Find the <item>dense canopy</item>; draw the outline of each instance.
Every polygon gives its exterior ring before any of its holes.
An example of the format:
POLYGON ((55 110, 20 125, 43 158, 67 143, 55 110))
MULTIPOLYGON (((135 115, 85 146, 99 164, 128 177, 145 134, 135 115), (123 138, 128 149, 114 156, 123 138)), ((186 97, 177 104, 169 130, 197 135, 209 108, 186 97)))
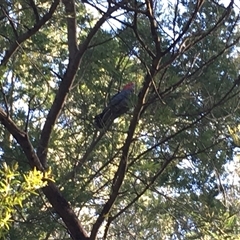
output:
MULTIPOLYGON (((240 239, 239 162, 239 129, 240 54, 239 7, 237 1, 183 0, 105 1, 53 0, 49 1, 29 0, 5 0, 0 3, 0 124, 0 146, 1 170, 18 163, 18 169, 9 170, 12 174, 0 187, 0 197, 13 199, 16 193, 21 193, 17 186, 8 191, 15 176, 25 176, 32 168, 48 175, 43 184, 38 179, 31 182, 35 190, 47 184, 36 194, 27 194, 23 201, 12 204, 8 222, 1 223, 0 233, 8 239, 69 239, 80 240, 91 239, 124 240, 189 239, 240 239), (135 91, 131 99, 128 112, 115 119, 113 123, 101 129, 96 128, 93 118, 107 106, 110 99, 129 82, 135 83, 135 91)), ((24 177, 14 182, 19 185, 24 177)))

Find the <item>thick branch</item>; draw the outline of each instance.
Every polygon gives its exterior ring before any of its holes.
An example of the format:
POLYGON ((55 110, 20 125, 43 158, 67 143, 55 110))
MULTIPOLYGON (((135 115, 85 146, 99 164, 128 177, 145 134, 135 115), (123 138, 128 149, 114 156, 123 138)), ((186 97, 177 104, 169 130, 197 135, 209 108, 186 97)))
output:
POLYGON ((68 42, 69 56, 70 60, 73 59, 78 49, 77 43, 76 32, 76 16, 75 1, 73 0, 63 0, 63 4, 65 5, 65 9, 67 16, 67 22, 68 38, 68 42))
POLYGON ((87 37, 84 42, 80 45, 79 49, 76 53, 71 55, 75 55, 74 59, 70 60, 65 74, 61 83, 60 84, 59 89, 57 93, 51 108, 49 112, 41 134, 39 145, 37 152, 38 156, 42 163, 45 168, 46 165, 47 148, 52 131, 54 125, 62 109, 77 72, 82 58, 88 47, 92 39, 97 32, 100 28, 102 24, 106 21, 115 10, 117 10, 117 6, 109 8, 107 12, 101 17, 89 33, 87 37))
MULTIPOLYGON (((54 208, 63 220, 69 230, 71 237, 75 240, 84 240, 88 239, 87 234, 81 225, 81 224, 74 212, 71 208, 69 204, 66 200, 62 195, 54 183, 49 182, 47 187, 44 188, 43 191, 54 208)), ((25 154, 29 162, 31 167, 35 167, 39 170, 44 171, 44 169, 36 154, 30 141, 29 140, 27 133, 18 128, 14 122, 9 118, 2 108, 0 108, 0 121, 3 126, 11 133, 21 147, 25 154)))
MULTIPOLYGON (((240 80, 240 74, 236 79, 233 85, 227 92, 219 101, 207 110, 204 111, 201 116, 191 123, 177 132, 165 138, 147 150, 137 156, 136 159, 140 158, 148 152, 151 151, 162 144, 170 139, 174 138, 175 136, 188 129, 195 125, 203 119, 207 117, 207 116, 213 109, 222 104, 222 102, 227 101, 228 99, 229 94, 230 94, 239 82, 240 80)), ((121 215, 124 212, 138 200, 154 183, 155 181, 162 173, 166 168, 171 161, 173 160, 178 148, 177 147, 174 153, 171 157, 170 159, 166 160, 161 168, 157 173, 151 180, 144 188, 141 192, 137 194, 137 195, 126 207, 122 209, 114 216, 110 219, 111 222, 121 215)), ((206 151, 207 147, 205 149, 198 152, 199 153, 202 151, 206 151)), ((184 157, 183 158, 187 156, 188 155, 180 157, 184 157)), ((233 97, 231 96, 229 98, 230 99, 233 97)), ((192 152, 190 155, 193 156, 192 152)), ((236 96, 235 93, 234 96, 236 96)))
POLYGON ((5 126, 5 127, 9 132, 17 141, 21 146, 32 168, 33 166, 37 167, 37 169, 42 171, 44 170, 39 160, 36 155, 34 150, 28 138, 28 137, 27 133, 18 128, 15 124, 8 116, 6 112, 1 108, 0 109, 0 120, 1 124, 5 126))
POLYGON ((35 16, 36 22, 40 21, 39 20, 39 15, 36 4, 35 4, 34 0, 29 0, 29 4, 31 7, 35 16))
POLYGON ((63 220, 70 233, 72 239, 77 240, 85 240, 89 239, 86 232, 80 222, 78 218, 67 201, 62 195, 59 190, 54 183, 50 182, 47 187, 44 188, 43 191, 46 196, 53 207, 63 220))
POLYGON ((61 0, 55 0, 51 6, 49 12, 44 15, 34 26, 34 27, 30 29, 26 32, 17 38, 14 42, 6 52, 1 62, 1 65, 6 65, 6 64, 10 58, 24 41, 28 39, 33 35, 51 18, 55 11, 60 1, 61 0))
POLYGON ((160 57, 154 59, 152 63, 152 67, 149 74, 146 75, 144 83, 142 89, 139 94, 138 98, 138 102, 135 108, 132 120, 129 127, 128 134, 122 149, 122 154, 119 166, 117 171, 115 174, 113 182, 112 191, 108 201, 105 204, 97 220, 93 226, 90 238, 91 240, 95 240, 98 230, 111 209, 118 195, 119 191, 124 179, 126 170, 127 168, 127 164, 130 146, 132 139, 134 135, 135 129, 145 102, 146 101, 146 97, 150 88, 152 81, 153 77, 155 76, 158 71, 160 62, 160 57))
MULTIPOLYGON (((172 156, 164 162, 159 170, 152 178, 148 184, 146 184, 146 185, 140 193, 138 193, 136 197, 124 208, 118 212, 115 216, 111 218, 111 222, 124 212, 137 201, 138 201, 139 198, 153 185, 156 180, 164 171, 174 158, 174 155, 173 156, 172 156)), ((177 146, 176 151, 178 148, 177 146)), ((173 153, 175 154, 177 152, 173 153)))

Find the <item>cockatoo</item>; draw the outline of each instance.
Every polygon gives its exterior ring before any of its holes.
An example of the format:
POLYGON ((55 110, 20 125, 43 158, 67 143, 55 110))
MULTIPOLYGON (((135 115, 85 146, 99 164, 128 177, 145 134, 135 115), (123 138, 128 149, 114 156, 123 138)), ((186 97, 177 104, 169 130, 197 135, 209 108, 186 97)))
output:
POLYGON ((99 129, 109 126, 114 120, 128 111, 130 107, 129 104, 132 93, 133 95, 134 89, 134 83, 131 82, 126 85, 125 85, 121 91, 113 96, 110 100, 107 106, 102 112, 101 114, 95 116, 95 124, 99 129))

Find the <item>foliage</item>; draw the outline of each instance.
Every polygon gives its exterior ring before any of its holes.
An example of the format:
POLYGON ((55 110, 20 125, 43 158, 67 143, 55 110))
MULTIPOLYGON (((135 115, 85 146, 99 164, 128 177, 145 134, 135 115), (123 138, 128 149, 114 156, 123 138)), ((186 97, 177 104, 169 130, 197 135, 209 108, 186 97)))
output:
POLYGON ((50 170, 44 174, 35 168, 26 174, 20 174, 17 163, 9 167, 4 161, 1 165, 0 174, 0 200, 1 204, 0 209, 0 237, 3 238, 9 230, 11 225, 14 220, 13 215, 19 210, 18 207, 23 208, 23 202, 32 194, 37 194, 37 190, 47 185, 47 177, 50 173, 50 170))
POLYGON ((239 178, 237 166, 233 171, 228 171, 234 164, 239 165, 239 142, 238 133, 239 113, 239 13, 234 0, 227 5, 220 4, 216 1, 99 1, 76 1, 72 0, 32 1, 17 0, 0 3, 0 44, 3 50, 0 54, 0 121, 2 125, 0 136, 1 161, 11 166, 12 162, 18 161, 19 169, 9 168, 16 175, 11 181, 14 193, 18 194, 26 183, 19 172, 27 172, 30 166, 36 174, 41 174, 51 167, 55 182, 43 188, 41 196, 29 197, 30 191, 23 194, 22 209, 14 212, 8 235, 10 239, 108 239, 239 239, 239 182, 229 180, 239 178), (115 120, 108 130, 99 131, 94 125, 94 116, 100 113, 111 97, 128 82, 136 82, 136 88, 131 111, 115 120))

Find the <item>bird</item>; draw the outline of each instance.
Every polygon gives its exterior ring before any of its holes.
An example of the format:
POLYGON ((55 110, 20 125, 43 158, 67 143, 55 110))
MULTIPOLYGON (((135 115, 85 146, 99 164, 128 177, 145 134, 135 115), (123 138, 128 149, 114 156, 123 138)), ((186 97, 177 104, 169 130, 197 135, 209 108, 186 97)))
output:
POLYGON ((95 116, 95 126, 100 129, 108 127, 114 120, 115 119, 124 114, 128 111, 130 107, 129 105, 130 99, 134 91, 134 86, 136 85, 132 82, 126 84, 121 91, 114 95, 110 100, 108 104, 101 113, 95 116))

